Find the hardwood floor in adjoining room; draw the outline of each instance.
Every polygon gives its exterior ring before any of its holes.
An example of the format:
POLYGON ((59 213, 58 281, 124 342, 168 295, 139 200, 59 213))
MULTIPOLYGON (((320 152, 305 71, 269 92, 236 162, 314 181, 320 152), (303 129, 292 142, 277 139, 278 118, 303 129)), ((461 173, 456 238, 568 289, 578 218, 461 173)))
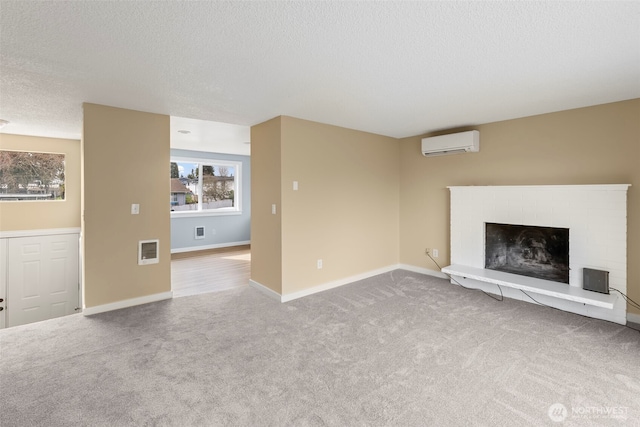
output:
POLYGON ((172 289, 174 297, 186 296, 218 291, 244 286, 248 286, 250 276, 251 254, 249 245, 175 254, 171 254, 171 271, 172 289))

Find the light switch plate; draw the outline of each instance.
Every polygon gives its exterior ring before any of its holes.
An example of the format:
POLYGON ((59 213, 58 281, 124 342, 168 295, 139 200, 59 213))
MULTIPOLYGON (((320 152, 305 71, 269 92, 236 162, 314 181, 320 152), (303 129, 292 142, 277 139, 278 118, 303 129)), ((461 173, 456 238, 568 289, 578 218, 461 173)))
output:
POLYGON ((135 215, 139 214, 140 210, 140 208, 139 204, 132 204, 131 207, 131 214, 133 215, 135 215))

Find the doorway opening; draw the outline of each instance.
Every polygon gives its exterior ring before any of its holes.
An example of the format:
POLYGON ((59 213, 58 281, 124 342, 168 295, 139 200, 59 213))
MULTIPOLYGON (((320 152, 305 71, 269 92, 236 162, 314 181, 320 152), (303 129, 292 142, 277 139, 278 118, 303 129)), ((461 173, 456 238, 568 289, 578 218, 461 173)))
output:
POLYGON ((239 246, 182 253, 176 253, 171 255, 171 283, 174 298, 219 291, 248 286, 250 277, 251 257, 250 245, 239 246))

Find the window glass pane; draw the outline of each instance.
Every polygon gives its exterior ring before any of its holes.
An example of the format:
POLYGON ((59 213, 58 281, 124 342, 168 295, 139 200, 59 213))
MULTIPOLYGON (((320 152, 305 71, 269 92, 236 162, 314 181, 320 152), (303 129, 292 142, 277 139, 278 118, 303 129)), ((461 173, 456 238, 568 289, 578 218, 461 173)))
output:
POLYGON ((203 203, 202 210, 213 210, 234 207, 235 179, 235 168, 231 166, 213 165, 203 165, 203 180, 202 185, 203 203))
POLYGON ((170 202, 172 211, 198 211, 198 164, 191 162, 171 162, 171 193, 170 202))
POLYGON ((0 201, 33 200, 65 200, 65 154, 40 153, 36 152, 24 152, 0 150, 0 201))

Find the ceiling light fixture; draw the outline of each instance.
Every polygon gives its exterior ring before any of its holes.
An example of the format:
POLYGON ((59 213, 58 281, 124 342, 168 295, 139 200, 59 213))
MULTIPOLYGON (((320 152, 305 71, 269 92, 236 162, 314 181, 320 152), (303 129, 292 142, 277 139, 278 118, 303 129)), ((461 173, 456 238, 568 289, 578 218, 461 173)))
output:
POLYGON ((187 135, 185 134, 189 134, 192 132, 188 130, 178 130, 178 133, 184 134, 187 135))
POLYGON ((0 120, 0 129, 1 129, 8 124, 9 124, 9 121, 1 119, 0 120))

